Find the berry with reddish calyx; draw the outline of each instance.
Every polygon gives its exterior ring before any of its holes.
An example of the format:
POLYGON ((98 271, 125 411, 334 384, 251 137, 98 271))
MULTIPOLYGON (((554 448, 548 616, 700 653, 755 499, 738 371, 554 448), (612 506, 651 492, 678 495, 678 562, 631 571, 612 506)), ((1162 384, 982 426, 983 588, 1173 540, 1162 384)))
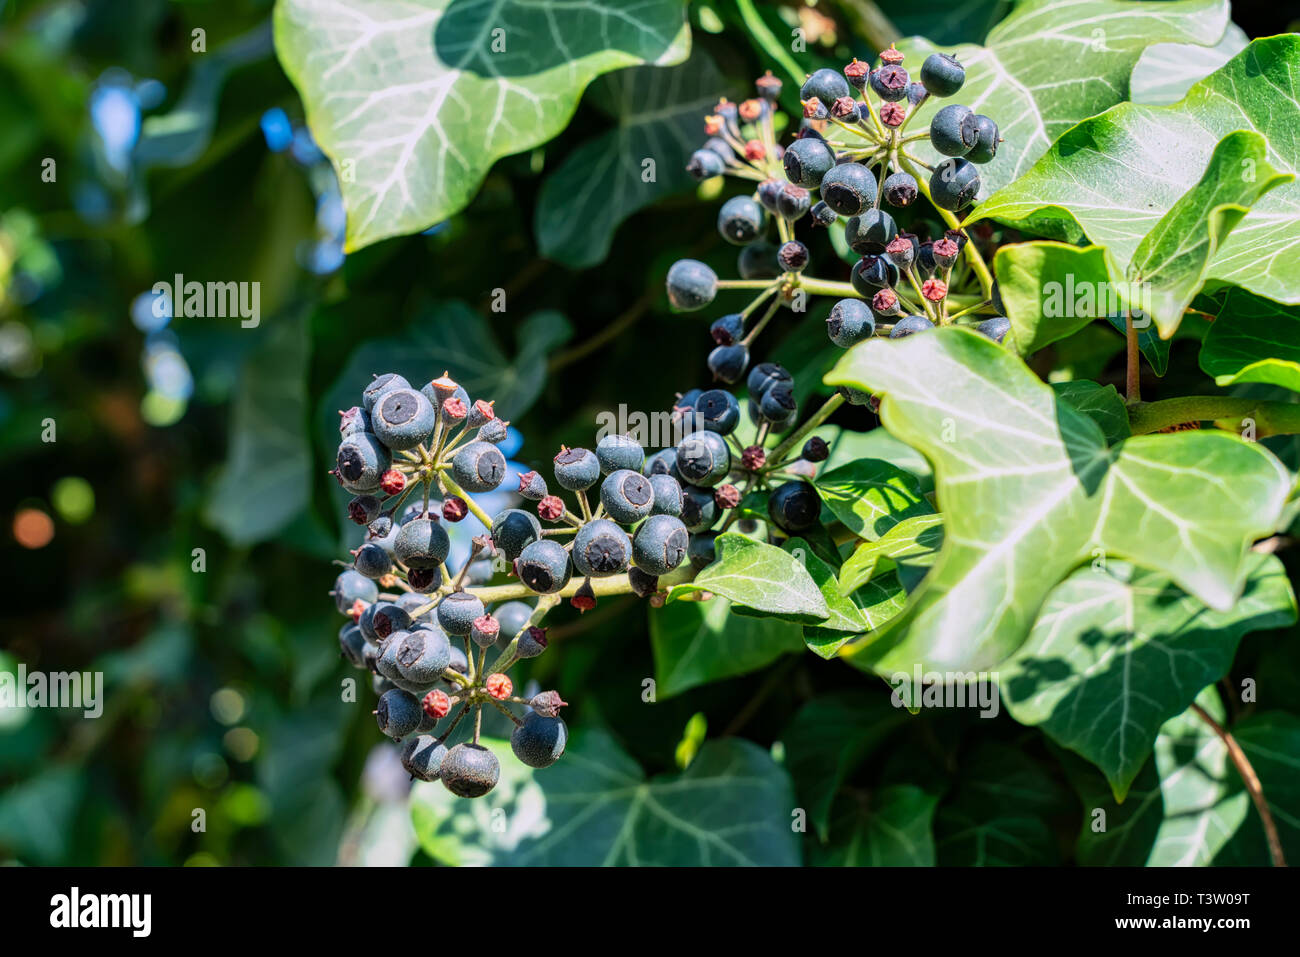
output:
POLYGON ((767 110, 767 106, 764 101, 750 98, 744 101, 739 105, 738 110, 739 117, 746 122, 752 122, 761 118, 767 110))
POLYGON ((544 478, 539 473, 531 470, 520 475, 518 492, 523 498, 533 501, 540 501, 546 498, 548 494, 547 485, 544 478))
POLYGON ((434 689, 425 695, 422 702, 422 708, 429 717, 435 719, 441 719, 449 713, 452 705, 452 700, 446 692, 438 689, 434 689))
POLYGON ((860 89, 866 85, 868 77, 870 73, 870 66, 866 63, 855 58, 850 63, 844 67, 843 72, 849 83, 856 88, 860 89))
POLYGON ((450 423, 454 423, 462 421, 466 419, 468 415, 468 408, 466 403, 458 397, 452 397, 443 403, 441 412, 444 420, 450 423))
POLYGON ((895 128, 901 126, 907 116, 907 111, 898 103, 888 102, 881 105, 879 113, 882 123, 887 126, 895 128))
POLYGON ((883 63, 894 64, 898 64, 904 61, 905 57, 902 52, 897 50, 893 44, 888 48, 880 53, 880 58, 883 63))
POLYGON ((816 463, 824 461, 829 457, 830 451, 826 442, 818 436, 813 436, 807 440, 802 449, 801 456, 805 461, 816 463))
POLYGON ((592 610, 597 606, 597 599, 589 579, 584 582, 570 599, 570 605, 582 613, 592 610))
POLYGON ((470 636, 474 643, 481 647, 486 647, 495 643, 500 635, 500 625, 497 619, 490 614, 485 614, 475 619, 472 626, 470 636))
POLYGON ((947 284, 943 281, 935 278, 925 279, 922 285, 922 295, 928 300, 932 302, 938 302, 943 300, 947 294, 947 284))
POLYGON ((356 432, 372 432, 369 413, 356 405, 340 413, 340 437, 345 437, 356 432))
POLYGON ((516 648, 516 656, 521 659, 537 657, 546 650, 548 643, 545 629, 537 626, 531 626, 519 636, 516 648))
POLYGON ((710 325, 710 336, 717 345, 731 345, 739 339, 743 334, 744 317, 738 313, 724 315, 710 325))
POLYGON ((546 717, 558 717, 560 707, 567 706, 567 702, 563 701, 559 693, 553 690, 542 692, 534 696, 528 703, 533 711, 546 717))
POLYGON ((755 82, 756 89, 762 97, 770 102, 774 102, 779 98, 783 85, 782 81, 773 75, 770 71, 766 71, 764 75, 758 78, 755 82))
POLYGON ((829 114, 828 107, 818 99, 814 99, 803 102, 802 106, 804 118, 812 120, 825 120, 829 114))
POLYGON ((345 614, 355 622, 359 622, 362 613, 370 606, 360 599, 355 599, 353 604, 345 614))
POLYGON ((764 467, 766 460, 766 453, 762 446, 756 445, 746 447, 743 451, 741 461, 742 469, 749 472, 754 472, 764 467))
POLYGON ((778 261, 787 272, 801 272, 809 262, 809 251, 804 244, 796 240, 792 240, 783 244, 778 250, 778 261))
POLYGON ((456 395, 461 388, 445 371, 443 375, 433 380, 424 388, 428 390, 425 396, 430 396, 434 405, 439 407, 449 399, 456 395))
POLYGON ((462 521, 468 515, 468 505, 464 500, 457 496, 450 496, 442 502, 441 513, 444 519, 453 523, 462 521))
POLYGON ((844 96, 836 100, 829 108, 829 112, 838 119, 846 120, 852 117, 856 119, 858 115, 858 107, 857 102, 851 96, 844 96))
POLYGON ((479 428, 487 422, 495 418, 495 414, 492 401, 476 400, 469 408, 467 419, 468 428, 479 428))
POLYGON ((885 245, 885 251, 900 269, 906 269, 912 262, 915 257, 916 249, 910 236, 901 234, 885 245))
POLYGON ((564 515, 566 508, 562 499, 554 495, 546 495, 539 501, 537 509, 539 516, 548 521, 557 521, 564 515))
POLYGON ((744 151, 746 158, 752 161, 758 161, 764 159, 766 155, 766 148, 760 140, 754 139, 749 139, 744 145, 744 151))
POLYGON ((719 508, 724 509, 735 508, 740 502, 741 497, 739 491, 734 485, 728 484, 724 484, 714 488, 714 499, 719 508))
POLYGON ((887 62, 869 75, 869 82, 872 90, 883 100, 892 102, 904 99, 906 95, 906 88, 909 81, 907 70, 896 62, 887 62))
POLYGON ((951 268, 955 263, 960 251, 958 243, 948 238, 935 241, 932 248, 932 253, 936 266, 943 269, 951 268))
POLYGON ((901 208, 909 206, 915 201, 919 193, 917 182, 909 173, 902 171, 891 174, 882 184, 881 195, 890 205, 901 208))
POLYGON ((871 307, 876 316, 889 317, 901 314, 901 307, 899 299, 895 291, 891 289, 882 289, 873 296, 871 302, 871 307))
POLYGON ((508 435, 509 422, 498 418, 494 418, 484 423, 478 430, 476 437, 478 441, 498 444, 504 441, 508 435))
POLYGON ((487 676, 485 683, 485 689, 489 695, 498 700, 502 700, 511 696, 513 692, 513 685, 511 680, 506 674, 495 673, 487 676))
POLYGON ((411 626, 412 620, 406 609, 394 602, 380 601, 374 607, 372 622, 372 627, 375 634, 381 640, 387 638, 394 632, 403 630, 411 626))
POLYGON ((406 480, 403 474, 399 471, 395 469, 388 469, 380 476, 380 487, 387 495, 395 495, 401 492, 406 486, 406 480))
POLYGON ((790 182, 783 184, 776 198, 777 213, 787 220, 792 222, 797 220, 807 213, 812 204, 810 190, 790 182))

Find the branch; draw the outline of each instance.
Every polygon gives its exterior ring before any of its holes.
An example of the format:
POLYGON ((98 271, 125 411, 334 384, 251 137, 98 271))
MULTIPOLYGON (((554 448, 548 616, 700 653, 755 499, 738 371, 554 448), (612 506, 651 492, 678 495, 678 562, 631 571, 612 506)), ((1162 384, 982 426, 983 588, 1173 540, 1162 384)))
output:
POLYGON ((1257 438, 1271 435, 1300 433, 1300 404, 1295 403, 1223 396, 1187 396, 1152 402, 1139 402, 1129 406, 1130 428, 1134 435, 1153 433, 1165 428, 1189 422, 1231 422, 1231 430, 1236 432, 1243 420, 1252 420, 1257 438))
POLYGON ((1249 760, 1236 741, 1232 734, 1221 726, 1199 705, 1193 703, 1192 708, 1202 720, 1206 722, 1227 747, 1229 755, 1253 801, 1262 821, 1274 867, 1286 867, 1279 834, 1258 778, 1249 760))

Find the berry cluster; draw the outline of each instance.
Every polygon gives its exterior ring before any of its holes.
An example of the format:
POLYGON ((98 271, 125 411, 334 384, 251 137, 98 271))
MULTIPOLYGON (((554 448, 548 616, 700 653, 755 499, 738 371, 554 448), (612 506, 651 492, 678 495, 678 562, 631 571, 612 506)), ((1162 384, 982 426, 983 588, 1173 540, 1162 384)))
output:
POLYGON ((737 265, 739 280, 721 280, 705 263, 682 259, 669 270, 666 286, 671 303, 683 312, 709 306, 720 289, 752 289, 758 292, 747 308, 724 316, 710 326, 715 345, 707 363, 716 380, 737 383, 748 366, 751 343, 783 303, 801 308, 800 295, 840 295, 826 323, 830 340, 842 349, 879 333, 895 338, 955 322, 968 323, 1000 343, 1010 327, 983 259, 962 256, 970 239, 952 214, 973 202, 981 186, 977 165, 994 160, 1001 139, 995 121, 958 104, 946 105, 933 116, 928 132, 907 132, 908 123, 929 98, 956 95, 965 81, 965 70, 953 56, 937 53, 926 58, 915 81, 903 66, 904 55, 893 47, 883 52, 875 69, 856 59, 840 73, 826 68, 809 76, 801 89, 803 118, 795 140, 783 148, 776 140, 781 82, 769 74, 757 81, 758 96, 738 105, 722 100, 704 122, 708 139, 691 157, 687 170, 700 179, 724 174, 757 182, 753 194, 730 197, 718 211, 718 232, 727 242, 742 246, 737 265), (807 275, 812 253, 795 235, 795 225, 806 216, 816 228, 842 224, 844 246, 861 257, 852 268, 849 283, 820 280, 807 275), (889 208, 909 211, 923 194, 951 227, 929 239, 900 228, 889 208), (908 147, 924 138, 946 159, 933 167, 908 147), (769 221, 775 221, 776 243, 767 238, 769 221))

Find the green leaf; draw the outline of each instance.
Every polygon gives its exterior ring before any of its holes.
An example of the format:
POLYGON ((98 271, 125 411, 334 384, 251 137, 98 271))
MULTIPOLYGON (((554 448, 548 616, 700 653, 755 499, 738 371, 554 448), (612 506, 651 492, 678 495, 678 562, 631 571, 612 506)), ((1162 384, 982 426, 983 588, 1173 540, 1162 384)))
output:
POLYGON ((287 314, 264 330, 260 347, 251 352, 245 364, 232 406, 229 451, 204 509, 205 519, 235 545, 249 545, 272 537, 303 511, 309 501, 311 482, 311 445, 306 428, 308 419, 307 366, 309 345, 304 316, 287 314))
MULTIPOLYGON (((853 593, 852 597, 866 623, 865 631, 872 632, 882 627, 905 608, 908 594, 899 576, 899 572, 891 570, 877 575, 869 582, 862 585, 853 593)), ((831 658, 860 639, 839 633, 821 630, 814 626, 804 628, 804 637, 810 649, 823 658, 831 658)))
POLYGON ((1282 174, 1267 164, 1267 140, 1256 132, 1236 131, 1223 138, 1216 146, 1201 179, 1177 201, 1141 241, 1130 265, 1130 275, 1145 283, 1133 305, 1152 317, 1165 338, 1171 335, 1203 283, 1210 262, 1227 237, 1261 196, 1275 187, 1294 178, 1293 173, 1282 174))
POLYGON ((716 559, 691 581, 674 585, 668 595, 669 603, 689 594, 707 591, 725 597, 737 605, 770 615, 807 623, 824 621, 831 614, 817 585, 797 558, 779 548, 734 532, 725 532, 715 539, 716 559))
POLYGON ((1276 557, 1251 553, 1245 591, 1227 612, 1210 610, 1162 576, 1113 561, 1103 570, 1082 567, 1053 591, 1043 607, 1027 642, 1001 667, 999 682, 1010 715, 1022 724, 1039 726, 1054 740, 1100 767, 1121 801, 1150 754, 1161 724, 1186 710, 1201 689, 1222 677, 1228 671, 1242 636, 1251 631, 1284 627, 1296 620, 1296 604, 1283 566, 1276 557))
POLYGON ((808 812, 810 821, 824 842, 829 834, 831 809, 837 793, 858 767, 911 716, 904 708, 892 706, 888 694, 870 694, 856 690, 819 695, 800 708, 782 735, 786 763, 800 803, 808 812))
POLYGON ((1234 23, 1229 22, 1221 40, 1211 47, 1188 44, 1166 43, 1154 44, 1143 51, 1131 75, 1129 99, 1133 102, 1151 105, 1171 104, 1183 98, 1192 86, 1225 64, 1248 45, 1249 37, 1234 23))
POLYGON ((822 624, 804 627, 803 635, 808 647, 822 658, 833 658, 841 647, 858 636, 878 627, 903 608, 906 596, 895 575, 892 581, 883 579, 876 588, 865 589, 859 594, 845 596, 837 580, 836 568, 818 556, 808 542, 800 538, 791 538, 782 546, 800 559, 820 590, 831 614, 822 624))
POLYGON ((1123 399, 1113 385, 1104 386, 1088 380, 1075 380, 1051 384, 1058 398, 1093 419, 1101 429, 1107 443, 1113 445, 1131 436, 1128 413, 1123 399))
POLYGON ((418 232, 455 214, 469 202, 495 160, 545 143, 565 127, 589 81, 606 72, 645 63, 667 65, 681 62, 689 52, 690 37, 681 0, 595 0, 581 5, 521 0, 464 0, 283 0, 274 7, 275 46, 283 68, 301 95, 312 134, 337 170, 348 216, 346 246, 349 252, 391 236, 418 232))
POLYGON ((902 520, 918 515, 931 514, 934 510, 922 493, 920 483, 916 476, 889 462, 875 459, 859 459, 819 475, 813 483, 822 499, 838 520, 857 536, 871 540, 877 539, 902 520))
POLYGON ((1199 359, 1202 370, 1213 376, 1218 385, 1226 386, 1247 382, 1268 382, 1300 393, 1300 309, 1288 308, 1238 288, 1230 288, 1225 294, 1216 319, 1210 326, 1202 345, 1199 359))
POLYGON ((697 50, 686 64, 674 67, 635 67, 603 77, 593 84, 586 98, 618 122, 615 128, 580 145, 544 181, 537 202, 534 220, 539 249, 544 256, 575 268, 591 266, 605 260, 617 227, 633 213, 669 195, 688 189, 694 184, 685 168, 690 156, 702 141, 703 118, 727 90, 727 84, 706 54, 697 50), (646 159, 654 161, 653 175, 647 182, 646 159))
MULTIPOLYGON (((1300 37, 1290 34, 1257 40, 1218 71, 1195 85, 1181 102, 1165 108, 1124 103, 1067 131, 1024 177, 992 196, 972 218, 996 218, 1008 224, 1055 235, 1080 226, 1092 242, 1106 246, 1119 264, 1133 262, 1146 236, 1177 206, 1181 219, 1198 210, 1212 212, 1216 186, 1248 193, 1265 187, 1273 168, 1293 177, 1300 152, 1300 100, 1294 66, 1300 55, 1300 37), (1221 184, 1201 182, 1222 138, 1228 138, 1232 151, 1250 143, 1255 134, 1267 139, 1266 166, 1243 166, 1221 184), (1196 195, 1179 208, 1179 199, 1196 187, 1196 195), (1229 135, 1243 129, 1253 131, 1243 140, 1229 135)), ((1300 258, 1293 254, 1300 245, 1300 183, 1292 179, 1254 204, 1253 211, 1214 249, 1204 276, 1223 284, 1239 284, 1278 302, 1300 302, 1300 258)), ((1183 238, 1203 244, 1203 233, 1222 241, 1221 222, 1206 216, 1193 236, 1173 236, 1169 244, 1176 249, 1183 238)), ((1207 252, 1201 244, 1190 258, 1207 252)), ((1187 282, 1181 267, 1179 289, 1187 282)), ((1240 194, 1229 202, 1242 204, 1240 194)))
POLYGON ((1075 848, 1076 863, 1085 866, 1117 866, 1140 867, 1147 861, 1163 819, 1164 807, 1159 777, 1153 759, 1144 763, 1122 802, 1118 801, 1104 776, 1092 765, 1068 751, 1053 749, 1082 803, 1082 822, 1075 848))
POLYGON ((938 863, 944 866, 1014 866, 1059 864, 1059 850, 1047 818, 1059 811, 1064 801, 1063 788, 1038 764, 1015 748, 987 739, 975 747, 964 764, 955 794, 940 810, 934 826, 938 863))
POLYGON ((867 654, 879 672, 908 671, 919 662, 929 671, 991 670, 1022 644, 1050 591, 1081 563, 1101 553, 1159 570, 1214 610, 1229 609, 1245 585, 1249 544, 1276 528, 1290 489, 1290 475, 1267 450, 1226 433, 1201 431, 1133 437, 1109 449, 1097 423, 1063 402, 1013 354, 975 333, 956 326, 896 341, 870 340, 850 349, 828 380, 882 394, 881 415, 884 426, 934 462, 937 500, 943 503, 945 541, 936 563, 909 599, 909 608, 870 640, 845 650, 867 654))
POLYGON ((900 581, 909 590, 914 589, 934 561, 943 539, 942 517, 936 514, 908 518, 892 528, 876 542, 862 542, 845 561, 840 570, 838 586, 841 593, 850 594, 875 577, 878 570, 888 571, 897 568, 900 581))
POLYGON ((765 666, 785 654, 802 652, 803 644, 799 625, 774 618, 760 618, 737 615, 731 609, 731 603, 721 596, 708 601, 676 601, 649 612, 649 630, 655 663, 657 697, 663 699, 700 685, 754 671, 765 666))
POLYGON ((550 768, 533 772, 513 758, 508 742, 491 739, 481 741, 501 759, 501 781, 489 795, 472 801, 456 798, 439 783, 417 783, 412 792, 412 820, 422 848, 439 863, 509 866, 734 866, 738 865, 791 866, 800 864, 800 847, 790 824, 794 800, 787 774, 760 747, 736 738, 706 742, 686 772, 646 777, 640 767, 602 730, 576 730, 562 759, 550 768))
POLYGON ((846 866, 927 867, 935 864, 935 848, 932 829, 938 797, 914 785, 890 785, 870 792, 852 791, 841 793, 833 807, 830 828, 831 843, 826 847, 812 845, 809 863, 816 866, 846 866))
MULTIPOLYGON (((956 55, 966 69, 966 82, 955 100, 930 98, 910 125, 924 130, 937 110, 949 102, 963 102, 996 120, 1004 140, 994 161, 979 168, 985 196, 1016 180, 1071 126, 1128 98, 1130 75, 1144 48, 1158 42, 1217 43, 1228 24, 1228 4, 1219 0, 1182 0, 1156 3, 1121 0, 1032 0, 1019 4, 1010 15, 990 31, 984 47, 965 44, 941 50, 956 55)), ((925 39, 911 38, 899 44, 913 73, 936 47, 925 39)), ((940 159, 925 140, 913 146, 932 164, 940 159)))

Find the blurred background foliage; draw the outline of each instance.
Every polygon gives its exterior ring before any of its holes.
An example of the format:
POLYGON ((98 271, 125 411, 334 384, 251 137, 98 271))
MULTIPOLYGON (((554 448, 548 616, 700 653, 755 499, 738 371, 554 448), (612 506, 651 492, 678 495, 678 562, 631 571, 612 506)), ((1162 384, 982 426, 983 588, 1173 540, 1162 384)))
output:
MULTIPOLYGON (((103 671, 106 705, 97 721, 63 710, 0 709, 0 860, 36 864, 236 864, 431 863, 411 831, 406 776, 372 720, 369 690, 343 704, 330 564, 355 537, 328 474, 337 418, 371 373, 394 369, 427 379, 449 369, 477 396, 494 397, 522 441, 513 459, 540 468, 561 444, 589 443, 600 411, 666 409, 676 393, 704 383, 707 336, 698 317, 669 315, 661 281, 671 261, 690 255, 730 268, 713 226, 715 210, 679 172, 699 136, 699 114, 720 94, 740 95, 770 62, 747 42, 731 3, 691 5, 695 53, 671 104, 635 68, 594 82, 564 134, 542 147, 498 162, 469 208, 428 231, 345 255, 337 181, 303 125, 301 106, 272 52, 269 0, 0 0, 0 449, 5 457, 3 567, 21 592, 0 614, 0 670, 103 671), (247 330, 235 319, 172 318, 150 290, 179 273, 191 280, 261 282, 261 324, 247 330), (600 194, 576 211, 565 198, 613 148, 653 152, 665 177, 649 201, 610 211, 600 194), (618 139, 630 109, 664 109, 649 146, 618 139), (488 308, 495 289, 505 290, 505 312, 488 308)), ((531 675, 572 701, 570 725, 604 730, 651 775, 687 765, 706 739, 737 733, 763 747, 844 715, 869 723, 897 717, 851 668, 804 653, 798 635, 771 634, 740 674, 706 663, 698 675, 673 659, 699 625, 697 608, 674 605, 652 631, 640 604, 612 599, 581 620, 567 607, 553 621, 556 650, 533 663, 531 675), (661 697, 647 721, 641 682, 658 674, 661 697)), ((957 750, 978 723, 986 770, 1041 756, 1026 772, 1066 835, 1083 814, 1040 736, 1009 721, 931 711, 881 741, 823 740, 828 749, 883 747, 876 769, 909 767, 892 800, 935 804, 973 758, 957 750)), ((854 32, 856 3, 821 11, 799 4, 761 8, 780 35, 799 23, 809 32, 808 66, 874 55, 854 32)), ((882 3, 904 33, 922 32, 939 42, 978 41, 1009 4, 975 1, 935 16, 942 4, 882 3)), ((829 356, 785 313, 773 349, 812 391, 829 356)), ((866 410, 845 408, 834 424, 861 431, 877 424, 866 410)), ((1248 5, 1236 18, 1253 36, 1286 28, 1254 16, 1248 5)), ((847 788, 833 812, 868 832, 847 788)), ((1252 635, 1238 663, 1251 668, 1267 641, 1252 635)), ((837 851, 814 848, 806 858, 834 862, 837 851)))

